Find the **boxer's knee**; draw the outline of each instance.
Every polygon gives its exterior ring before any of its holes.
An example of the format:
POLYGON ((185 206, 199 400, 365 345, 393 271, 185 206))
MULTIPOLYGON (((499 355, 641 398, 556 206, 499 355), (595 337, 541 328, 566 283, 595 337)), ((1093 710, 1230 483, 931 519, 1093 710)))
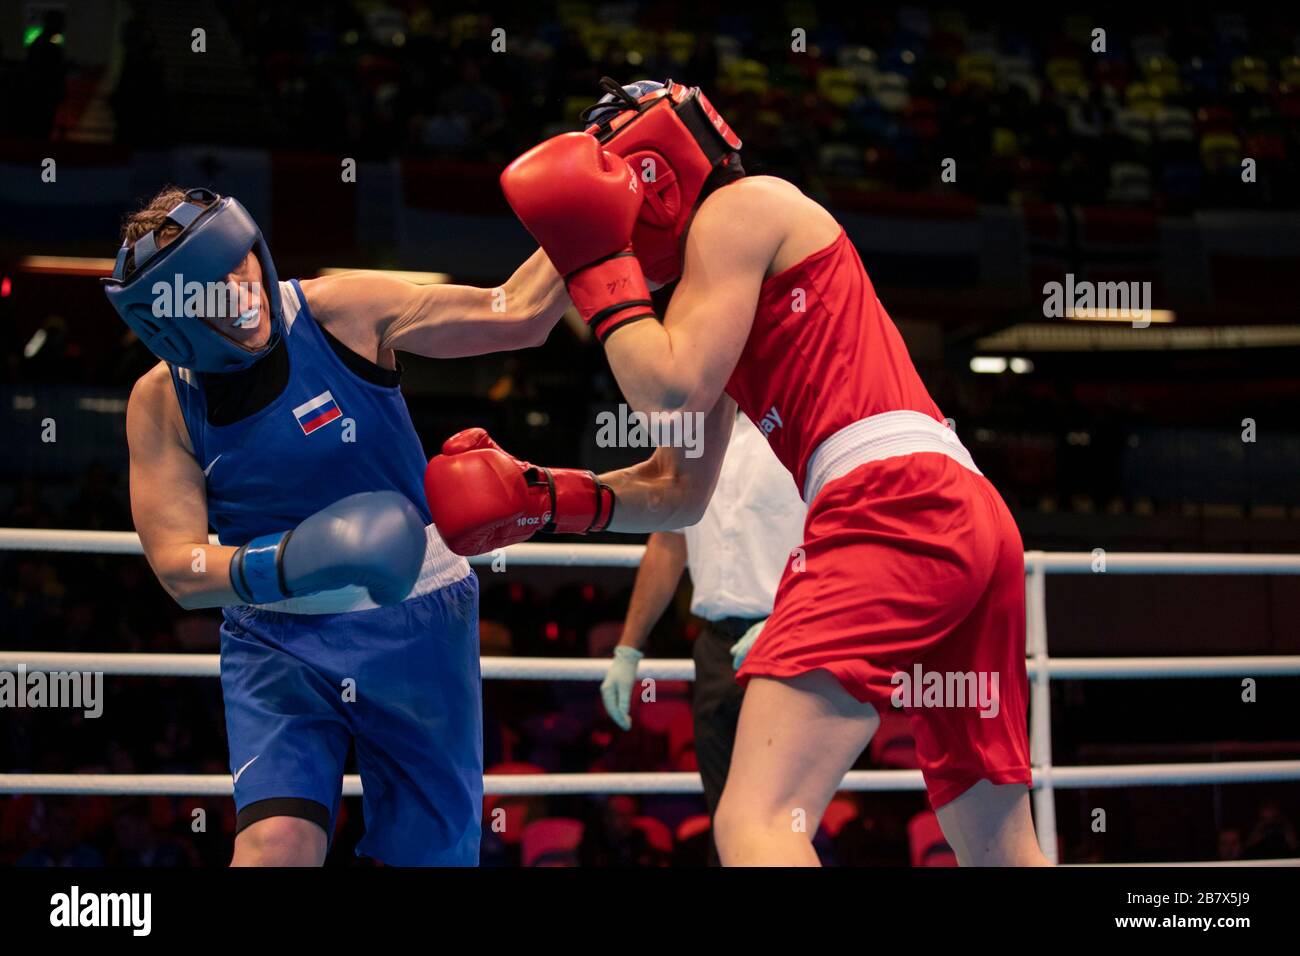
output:
POLYGON ((318 866, 323 863, 327 848, 327 839, 324 830, 317 824, 302 818, 286 816, 274 816, 252 823, 237 835, 231 865, 272 867, 291 866, 318 866))
POLYGON ((715 840, 721 853, 724 844, 735 845, 757 836, 766 838, 792 835, 798 832, 795 817, 787 808, 773 806, 765 801, 743 793, 736 787, 724 787, 715 815, 714 824, 715 840))

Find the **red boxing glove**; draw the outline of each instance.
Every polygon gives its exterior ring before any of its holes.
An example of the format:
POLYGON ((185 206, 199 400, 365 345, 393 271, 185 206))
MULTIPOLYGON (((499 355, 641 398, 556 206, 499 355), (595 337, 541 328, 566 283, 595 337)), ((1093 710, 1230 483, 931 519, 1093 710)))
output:
POLYGON ((528 539, 538 532, 583 533, 603 530, 611 520, 615 502, 614 492, 590 471, 541 468, 517 459, 502 449, 481 427, 456 433, 443 444, 442 453, 429 461, 423 482, 434 523, 453 553, 473 556, 528 539))
POLYGON ((499 177, 507 201, 564 278, 573 303, 601 343, 620 326, 654 316, 650 294, 639 262, 632 251, 632 231, 644 199, 640 179, 622 158, 601 148, 594 136, 575 131, 550 138, 514 160, 499 177))

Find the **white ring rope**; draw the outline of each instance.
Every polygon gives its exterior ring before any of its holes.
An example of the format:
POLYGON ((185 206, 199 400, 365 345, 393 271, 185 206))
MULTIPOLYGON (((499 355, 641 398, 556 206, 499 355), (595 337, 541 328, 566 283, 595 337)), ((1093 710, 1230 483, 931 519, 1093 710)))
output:
MULTIPOLYGON (((1052 767, 1053 784, 1056 789, 1080 789, 1287 781, 1300 779, 1300 760, 1246 761, 1213 764, 1193 763, 1101 765, 1052 767)), ((11 774, 0 774, 0 793, 88 794, 103 795, 174 795, 232 796, 234 786, 229 775, 175 774, 11 774)), ((485 774, 485 793, 492 795, 698 794, 703 792, 700 774, 684 772, 485 774)), ((845 775, 839 790, 859 792, 924 791, 924 781, 920 770, 852 771, 845 775)), ((343 796, 359 796, 362 790, 359 775, 344 776, 343 796)), ((1040 769, 1034 768, 1034 787, 1042 786, 1040 769)))
MULTIPOLYGON (((1234 656, 1212 657, 1059 658, 1047 660, 1047 672, 1054 679, 1162 679, 1234 676, 1300 676, 1300 655, 1284 656, 1234 656)), ((20 666, 29 672, 93 672, 121 676, 219 677, 219 654, 180 653, 96 653, 4 651, 0 653, 0 671, 16 671, 20 666)), ((608 670, 608 660, 596 659, 532 658, 527 657, 482 657, 481 663, 483 679, 554 681, 558 680, 601 681, 608 670)), ((638 666, 637 677, 661 680, 692 681, 696 672, 691 659, 643 659, 638 666)), ((1037 675, 1038 664, 1032 660, 1026 662, 1030 678, 1037 675)))
MULTIPOLYGON (((635 568, 639 566, 644 550, 644 545, 622 544, 592 544, 572 545, 526 543, 468 558, 471 565, 490 565, 504 553, 508 565, 525 566, 594 566, 635 568)), ((0 551, 35 551, 143 555, 143 549, 138 535, 133 532, 79 531, 8 528, 0 528, 0 551)), ((219 544, 216 535, 210 535, 208 540, 213 546, 219 544)))
MULTIPOLYGON (((1172 553, 1114 553, 1030 551, 1026 553, 1026 567, 1037 561, 1047 573, 1182 574, 1300 574, 1300 554, 1172 553)), ((645 548, 641 545, 597 544, 549 544, 525 543, 468 559, 475 565, 488 565, 503 554, 508 565, 529 566, 637 567, 645 548)), ((0 528, 0 551, 49 551, 111 554, 144 554, 137 533, 123 532, 0 528)), ((217 544, 216 536, 209 536, 210 543, 217 544)))
MULTIPOLYGON (((1030 731, 1040 737, 1033 770, 1039 839, 1050 860, 1055 861, 1054 790, 1071 789, 1285 781, 1300 779, 1300 760, 1074 766, 1064 767, 1051 764, 1049 727, 1040 712, 1047 708, 1046 691, 1049 679, 1117 679, 1295 675, 1300 673, 1300 656, 1147 657, 1051 659, 1047 653, 1043 587, 1045 574, 1300 574, 1300 555, 1064 552, 1026 551, 1027 590, 1037 597, 1029 610, 1030 647, 1037 647, 1027 664, 1038 700, 1030 731)), ((0 793, 231 796, 234 786, 229 776, 192 774, 0 774, 0 793)), ((702 793, 698 773, 648 773, 485 774, 485 794, 496 795, 702 793)), ((0 652, 0 670, 91 671, 126 676, 218 677, 219 657, 214 654, 115 654, 34 652, 0 652)), ((509 566, 638 567, 645 549, 642 545, 524 543, 470 559, 470 563, 503 570, 509 566)), ((0 550, 143 554, 138 535, 128 532, 64 531, 0 528, 0 550)), ((602 660, 484 657, 481 670, 485 679, 560 680, 602 680, 608 663, 602 660)), ((922 774, 915 770, 850 771, 842 781, 842 791, 924 791, 922 774)), ((694 680, 694 662, 687 660, 643 660, 638 676, 667 680, 694 680)), ((344 796, 361 794, 360 777, 347 775, 342 783, 344 796)))

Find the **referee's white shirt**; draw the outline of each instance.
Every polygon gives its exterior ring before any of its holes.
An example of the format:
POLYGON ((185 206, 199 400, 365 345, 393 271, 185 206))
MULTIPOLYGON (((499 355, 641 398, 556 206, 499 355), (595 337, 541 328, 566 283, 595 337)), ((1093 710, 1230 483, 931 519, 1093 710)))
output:
POLYGON ((714 493, 703 517, 696 525, 683 529, 687 547, 687 564, 693 584, 692 613, 709 621, 728 617, 761 618, 771 614, 777 586, 793 548, 801 544, 806 510, 792 477, 777 459, 763 435, 742 412, 736 420, 714 493))

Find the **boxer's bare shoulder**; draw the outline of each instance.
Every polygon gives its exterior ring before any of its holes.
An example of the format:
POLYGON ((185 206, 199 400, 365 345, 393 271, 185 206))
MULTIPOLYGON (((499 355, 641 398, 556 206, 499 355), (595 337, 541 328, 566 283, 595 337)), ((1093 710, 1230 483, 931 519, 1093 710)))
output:
POLYGON ((833 242, 842 228, 830 213, 789 181, 769 176, 747 176, 713 193, 702 204, 691 227, 692 233, 708 230, 711 224, 725 223, 727 228, 763 242, 772 251, 767 272, 768 276, 780 272, 833 242))
POLYGON ((787 181, 772 176, 746 176, 715 191, 702 201, 696 215, 695 223, 705 218, 720 217, 732 218, 739 213, 751 212, 759 214, 758 218, 769 219, 773 210, 787 207, 792 208, 810 201, 797 187, 787 181))
POLYGON ((170 370, 168 364, 160 361, 153 366, 134 383, 128 402, 128 415, 135 411, 150 419, 162 420, 166 418, 170 406, 179 410, 171 380, 170 370))
POLYGON ((188 451, 190 447, 188 433, 184 426, 179 404, 172 381, 169 364, 160 361, 136 381, 129 396, 127 410, 127 427, 128 441, 138 445, 148 433, 152 433, 160 438, 172 437, 188 451))

